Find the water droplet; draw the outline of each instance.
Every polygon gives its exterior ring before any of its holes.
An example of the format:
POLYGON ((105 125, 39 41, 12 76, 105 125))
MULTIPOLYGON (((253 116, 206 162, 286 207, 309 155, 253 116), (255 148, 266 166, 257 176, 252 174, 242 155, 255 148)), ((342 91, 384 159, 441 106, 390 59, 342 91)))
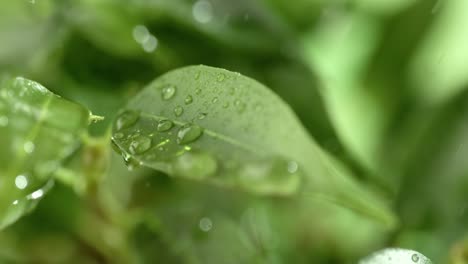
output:
POLYGON ((199 95, 200 93, 201 95, 202 90, 199 88, 198 87, 195 91, 195 94, 199 95))
POLYGON ((198 80, 200 78, 201 72, 199 71, 197 71, 196 75, 195 73, 195 78, 193 79, 198 80))
POLYGON ((160 120, 157 126, 157 131, 160 132, 164 132, 170 130, 173 126, 173 122, 169 120, 160 120))
POLYGON ((200 121, 201 120, 205 118, 206 118, 207 114, 208 113, 199 113, 197 117, 200 121))
POLYGON ((24 143, 23 148, 26 153, 29 154, 33 153, 35 148, 35 144, 33 142, 29 141, 28 141, 24 143))
POLYGON ((145 136, 138 136, 130 143, 129 150, 132 154, 141 154, 147 151, 151 148, 151 145, 152 143, 150 138, 145 136))
POLYGON ((44 191, 41 189, 38 190, 34 192, 30 195, 29 194, 28 198, 31 199, 35 200, 40 198, 44 195, 44 191))
POLYGON ((4 116, 0 116, 0 127, 4 127, 8 126, 9 121, 8 117, 4 116))
POLYGON ((184 111, 184 109, 180 106, 176 106, 174 109, 174 114, 178 117, 182 115, 184 111))
POLYGON ((213 224, 211 219, 206 217, 203 217, 199 222, 199 228, 204 232, 209 232, 212 228, 213 224))
POLYGON ((136 41, 140 44, 144 43, 148 38, 149 38, 150 34, 146 26, 142 25, 138 25, 134 27, 132 33, 135 40, 136 41))
POLYGON ((234 104, 236 107, 239 113, 245 112, 244 111, 246 107, 246 105, 244 103, 237 99, 238 100, 235 100, 234 104))
POLYGON ((287 171, 292 174, 297 172, 298 171, 298 167, 299 167, 297 163, 298 162, 293 161, 289 161, 291 162, 288 162, 287 167, 287 171))
POLYGON ((113 139, 120 139, 124 138, 124 134, 119 132, 117 133, 115 133, 113 137, 115 138, 113 139))
POLYGON ((417 255, 416 253, 412 255, 411 258, 413 262, 417 263, 418 262, 420 258, 419 259, 418 253, 417 255))
POLYGON ((181 145, 184 145, 192 142, 198 139, 203 133, 203 128, 197 125, 193 124, 187 124, 183 126, 182 126, 178 132, 177 137, 177 143, 181 145))
POLYGON ((215 157, 207 153, 199 152, 187 152, 192 150, 184 148, 179 156, 174 163, 174 167, 173 165, 175 175, 181 177, 185 178, 198 179, 198 180, 207 178, 215 174, 218 168, 217 159, 216 161, 215 157))
POLYGON ((223 108, 228 108, 229 106, 229 102, 225 102, 223 105, 223 108))
POLYGON ((215 97, 212 99, 212 103, 214 103, 218 102, 218 97, 215 97))
POLYGON ((205 0, 199 0, 193 5, 192 12, 194 19, 198 22, 204 24, 210 22, 213 18, 213 9, 212 5, 209 1, 205 0))
POLYGON ((25 189, 28 185, 28 180, 26 176, 24 175, 18 175, 15 179, 15 184, 17 188, 22 190, 25 189))
POLYGON ((188 105, 192 103, 193 101, 193 97, 191 95, 187 95, 187 96, 184 101, 186 105, 188 105))
POLYGON ((142 49, 148 53, 150 53, 156 50, 158 43, 158 41, 156 37, 152 35, 150 35, 148 39, 142 43, 142 49))
POLYGON ((223 82, 225 80, 226 76, 224 73, 219 73, 217 76, 217 81, 219 82, 223 82))
POLYGON ((121 129, 130 127, 135 124, 138 120, 140 116, 136 111, 128 110, 120 114, 115 123, 117 131, 121 130, 121 129))
POLYGON ((168 100, 172 98, 175 95, 176 91, 176 87, 172 85, 168 85, 164 87, 163 86, 162 93, 162 99, 164 100, 168 100))

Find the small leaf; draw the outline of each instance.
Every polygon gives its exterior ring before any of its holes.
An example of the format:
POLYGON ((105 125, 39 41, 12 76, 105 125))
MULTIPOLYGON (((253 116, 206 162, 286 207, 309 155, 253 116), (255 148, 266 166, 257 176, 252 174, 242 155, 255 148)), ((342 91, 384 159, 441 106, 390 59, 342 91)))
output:
POLYGON ((390 249, 385 249, 377 252, 359 262, 359 264, 432 264, 432 262, 426 257, 420 253, 412 250, 401 249, 395 248, 388 248, 390 249))
POLYGON ((0 84, 0 142, 0 229, 14 222, 20 217, 34 207, 37 202, 54 185, 50 175, 60 166, 61 162, 73 152, 79 144, 81 135, 85 132, 89 121, 89 112, 85 108, 56 96, 38 83, 20 77, 5 81, 0 84))
POLYGON ((281 99, 260 83, 236 73, 205 66, 192 66, 173 71, 157 79, 136 96, 121 113, 115 122, 113 141, 126 161, 159 170, 172 176, 202 181, 233 188, 237 188, 260 194, 288 195, 296 192, 301 182, 307 183, 302 194, 329 200, 352 208, 383 221, 388 226, 394 226, 395 220, 384 204, 357 184, 336 161, 319 148, 306 132, 290 108, 281 99), (135 146, 140 145, 141 137, 150 138, 150 143, 146 139, 144 151, 135 152, 135 146), (170 99, 166 99, 164 89, 169 85, 174 87, 175 91, 170 99), (135 114, 130 126, 121 126, 122 122, 135 114), (183 104, 189 94, 192 98, 192 103, 188 105, 183 104), (162 130, 158 129, 169 121, 173 124, 162 130), (173 112, 180 107, 184 107, 182 113, 173 112))

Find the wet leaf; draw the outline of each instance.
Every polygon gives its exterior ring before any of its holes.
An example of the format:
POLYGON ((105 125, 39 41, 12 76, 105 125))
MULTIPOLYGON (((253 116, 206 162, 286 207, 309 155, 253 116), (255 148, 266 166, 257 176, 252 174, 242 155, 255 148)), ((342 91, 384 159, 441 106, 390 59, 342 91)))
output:
POLYGON ((1 149, 0 158, 0 229, 12 223, 35 206, 37 202, 54 185, 50 175, 60 166, 62 161, 72 153, 80 143, 80 136, 85 132, 88 125, 89 111, 81 106, 63 99, 55 95, 39 84, 23 78, 19 77, 1 82, 0 87, 0 140, 1 149))
POLYGON ((155 80, 131 101, 115 121, 113 142, 119 148, 125 160, 134 166, 135 164, 150 167, 176 177, 186 178, 249 191, 260 194, 276 194, 285 195, 295 193, 301 183, 307 183, 305 194, 335 201, 381 220, 390 226, 394 224, 393 216, 379 200, 362 189, 347 173, 341 165, 317 146, 304 129, 290 108, 277 96, 261 84, 240 74, 205 66, 192 66, 173 71, 155 80), (162 131, 157 131, 161 124, 166 124, 170 120, 173 124, 172 128, 162 131), (166 94, 168 86, 173 87, 174 91, 168 100, 166 94), (185 105, 184 100, 189 94, 194 101, 189 105, 185 105))

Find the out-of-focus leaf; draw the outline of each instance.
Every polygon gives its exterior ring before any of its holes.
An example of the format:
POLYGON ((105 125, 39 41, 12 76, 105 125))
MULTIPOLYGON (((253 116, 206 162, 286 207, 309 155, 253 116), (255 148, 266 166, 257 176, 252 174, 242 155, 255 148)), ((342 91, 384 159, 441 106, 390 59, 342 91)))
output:
POLYGON ((319 148, 306 132, 288 106, 262 85, 253 80, 228 71, 204 66, 193 66, 171 72, 157 79, 132 100, 114 123, 113 140, 127 162, 147 166, 168 173, 169 175, 203 181, 225 186, 238 188, 262 194, 293 194, 302 180, 309 182, 307 189, 315 195, 322 196, 382 220, 386 225, 393 226, 395 220, 384 204, 378 198, 361 188, 349 175, 347 169, 319 148), (301 174, 308 175, 305 179, 301 174))
POLYGON ((17 220, 20 216, 29 211, 48 190, 52 186, 51 174, 59 167, 61 162, 73 152, 80 143, 80 138, 88 126, 90 114, 88 110, 81 106, 58 97, 36 82, 19 77, 3 82, 0 87, 0 143, 2 150, 0 157, 0 228, 3 228, 17 220))
POLYGON ((468 51, 466 47, 468 43, 468 16, 466 15, 468 11, 468 2, 464 1, 437 1, 437 8, 434 12, 434 23, 425 37, 419 44, 419 49, 414 55, 409 69, 408 76, 412 86, 412 91, 417 100, 424 103, 435 104, 443 102, 454 96, 467 87, 468 83, 468 77, 465 70, 468 66, 468 51))
POLYGON ((431 264, 432 262, 422 254, 412 250, 400 249, 386 249, 377 252, 366 258, 358 264, 431 264))

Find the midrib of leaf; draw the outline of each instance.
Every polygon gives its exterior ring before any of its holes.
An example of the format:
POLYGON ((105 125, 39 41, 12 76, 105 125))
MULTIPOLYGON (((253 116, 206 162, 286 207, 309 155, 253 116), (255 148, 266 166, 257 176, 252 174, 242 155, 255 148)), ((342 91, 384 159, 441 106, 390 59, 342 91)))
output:
MULTIPOLYGON (((215 131, 203 127, 203 133, 212 137, 220 139, 233 145, 250 151, 254 153, 260 153, 259 151, 235 139, 228 136, 226 136, 215 131)), ((142 111, 141 115, 147 117, 158 120, 161 119, 166 119, 170 120, 177 125, 182 126, 191 122, 183 122, 172 119, 168 117, 151 114, 143 112, 142 111)))

